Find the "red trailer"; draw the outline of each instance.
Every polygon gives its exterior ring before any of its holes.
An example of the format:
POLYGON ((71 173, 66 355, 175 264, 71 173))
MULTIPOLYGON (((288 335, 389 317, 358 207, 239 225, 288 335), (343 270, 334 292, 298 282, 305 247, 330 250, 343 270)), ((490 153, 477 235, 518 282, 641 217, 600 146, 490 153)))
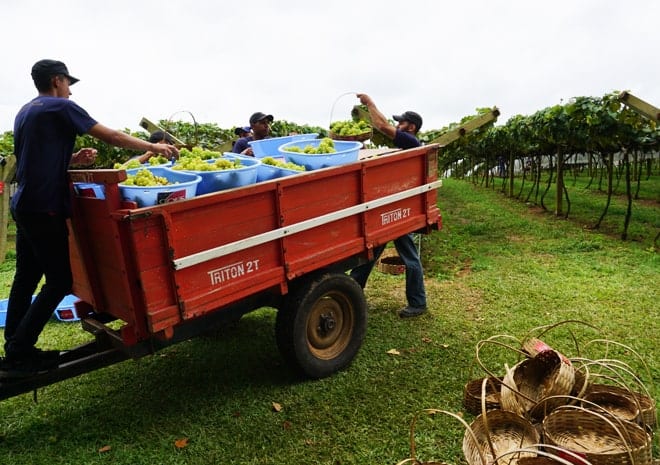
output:
POLYGON ((438 144, 400 151, 365 157, 365 150, 359 161, 150 207, 138 208, 136 204, 122 201, 118 184, 127 178, 124 170, 70 170, 71 182, 103 184, 104 198, 74 196, 70 241, 75 295, 81 299, 75 306, 83 328, 95 337, 88 343, 65 352, 59 368, 32 378, 0 383, 0 400, 27 391, 130 358, 140 357, 234 321, 250 311, 266 306, 277 308, 276 341, 284 359, 306 376, 316 378, 327 376, 347 366, 357 354, 366 332, 366 302, 361 288, 345 272, 373 258, 373 248, 410 232, 428 233, 441 227, 441 217, 437 205, 437 188, 441 185, 437 170, 438 144))

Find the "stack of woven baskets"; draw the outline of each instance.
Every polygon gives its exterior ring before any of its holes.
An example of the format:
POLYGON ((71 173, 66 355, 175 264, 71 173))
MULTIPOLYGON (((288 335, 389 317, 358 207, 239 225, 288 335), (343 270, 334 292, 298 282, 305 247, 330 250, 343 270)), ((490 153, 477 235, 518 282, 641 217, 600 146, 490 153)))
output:
MULTIPOLYGON (((500 462, 522 461, 522 465, 543 465, 539 462, 567 462, 577 465, 588 463, 595 465, 652 465, 652 437, 656 422, 655 402, 644 385, 625 362, 611 358, 591 359, 576 357, 570 359, 538 338, 530 337, 523 340, 516 352, 524 357, 510 368, 506 364, 503 375, 498 376, 485 369, 489 376, 468 381, 464 389, 464 408, 477 417, 469 428, 484 429, 487 417, 493 425, 505 413, 513 414, 518 418, 516 427, 498 425, 511 434, 515 430, 521 441, 517 447, 529 454, 534 450, 545 451, 546 455, 523 459, 523 452, 511 453, 516 447, 511 443, 499 449, 492 439, 487 441, 492 461, 505 454, 500 462), (531 432, 530 427, 538 433, 538 437, 531 432)), ((476 459, 471 450, 478 446, 466 435, 463 447, 469 465, 489 465, 476 459)), ((493 427, 483 435, 501 434, 493 427)), ((477 350, 477 360, 480 346, 494 340, 480 341, 477 350)), ((612 341, 597 340, 590 343, 612 341)))
MULTIPOLYGON (((496 336, 477 343, 476 363, 485 371, 486 376, 470 380, 464 387, 463 405, 468 412, 476 417, 470 424, 449 412, 425 410, 429 413, 443 412, 455 416, 464 424, 463 452, 468 465, 653 465, 652 440, 657 421, 655 402, 648 389, 627 363, 609 356, 590 359, 582 357, 569 358, 536 337, 527 337, 520 341, 510 336, 496 336), (481 361, 480 350, 487 344, 494 344, 516 353, 518 361, 510 367, 505 363, 501 374, 492 373, 481 361)), ((618 345, 637 357, 647 369, 648 379, 652 382, 650 371, 642 359, 634 350, 622 344, 606 340, 598 339, 588 342, 585 347, 598 343, 618 345)), ((413 425, 411 427, 411 458, 399 463, 410 462, 421 465, 426 464, 415 457, 413 425)))

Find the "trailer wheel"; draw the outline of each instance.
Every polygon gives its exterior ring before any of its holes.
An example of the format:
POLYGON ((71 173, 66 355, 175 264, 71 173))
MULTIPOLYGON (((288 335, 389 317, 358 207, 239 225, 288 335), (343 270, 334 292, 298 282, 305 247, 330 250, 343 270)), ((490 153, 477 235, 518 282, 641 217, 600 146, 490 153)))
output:
POLYGON ((367 307, 363 291, 353 278, 343 274, 325 274, 304 282, 288 296, 285 303, 277 313, 276 324, 276 337, 278 347, 283 357, 296 369, 311 378, 320 378, 328 376, 348 366, 360 349, 366 331, 367 307))

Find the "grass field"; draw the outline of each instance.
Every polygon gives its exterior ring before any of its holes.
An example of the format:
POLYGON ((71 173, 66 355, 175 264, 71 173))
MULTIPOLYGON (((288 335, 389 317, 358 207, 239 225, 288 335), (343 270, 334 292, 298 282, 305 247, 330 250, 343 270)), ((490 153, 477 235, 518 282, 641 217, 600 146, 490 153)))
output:
MULTIPOLYGON (((0 463, 15 464, 328 464, 394 464, 410 456, 409 422, 420 409, 435 408, 461 413, 468 422, 473 418, 462 410, 463 385, 485 373, 475 361, 475 344, 495 335, 525 336, 531 329, 568 320, 578 320, 550 330, 543 338, 570 356, 619 358, 632 366, 657 400, 660 377, 659 313, 660 256, 653 246, 652 224, 632 241, 621 241, 615 227, 594 231, 584 227, 580 214, 566 221, 490 189, 447 179, 438 196, 445 228, 421 240, 430 312, 414 320, 400 320, 395 312, 405 304, 403 276, 374 272, 365 291, 369 304, 368 333, 359 355, 347 370, 317 382, 297 379, 281 361, 273 333, 275 310, 262 308, 220 333, 176 345, 153 356, 122 363, 39 390, 37 404, 29 393, 0 402, 0 463), (604 338, 632 347, 642 360, 626 348, 591 341, 604 338)), ((448 416, 421 417, 415 437, 418 459, 462 463, 463 425, 448 416)), ((88 338, 76 324, 49 322, 39 344, 45 348, 68 347, 88 338)), ((513 350, 491 343, 479 353, 483 366, 498 374, 519 359, 513 350)), ((0 290, 7 296, 13 270, 11 254, 0 269, 0 290)), ((658 227, 658 206, 650 203, 644 211, 658 227)))

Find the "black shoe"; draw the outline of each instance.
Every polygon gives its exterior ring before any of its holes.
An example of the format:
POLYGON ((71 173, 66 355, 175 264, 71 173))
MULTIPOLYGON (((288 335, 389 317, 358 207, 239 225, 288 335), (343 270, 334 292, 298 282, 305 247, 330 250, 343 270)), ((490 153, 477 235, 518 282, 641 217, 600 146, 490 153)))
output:
POLYGON ((0 371, 0 379, 16 379, 25 378, 45 373, 53 369, 57 368, 58 364, 57 360, 44 360, 36 358, 26 358, 28 359, 16 360, 9 360, 5 359, 2 364, 0 371))
POLYGON ((427 311, 427 307, 417 307, 407 306, 399 312, 399 317, 404 318, 415 317, 423 314, 427 311))
POLYGON ((60 350, 44 350, 34 347, 30 352, 30 357, 33 358, 44 361, 51 361, 55 362, 59 361, 61 354, 60 350))

